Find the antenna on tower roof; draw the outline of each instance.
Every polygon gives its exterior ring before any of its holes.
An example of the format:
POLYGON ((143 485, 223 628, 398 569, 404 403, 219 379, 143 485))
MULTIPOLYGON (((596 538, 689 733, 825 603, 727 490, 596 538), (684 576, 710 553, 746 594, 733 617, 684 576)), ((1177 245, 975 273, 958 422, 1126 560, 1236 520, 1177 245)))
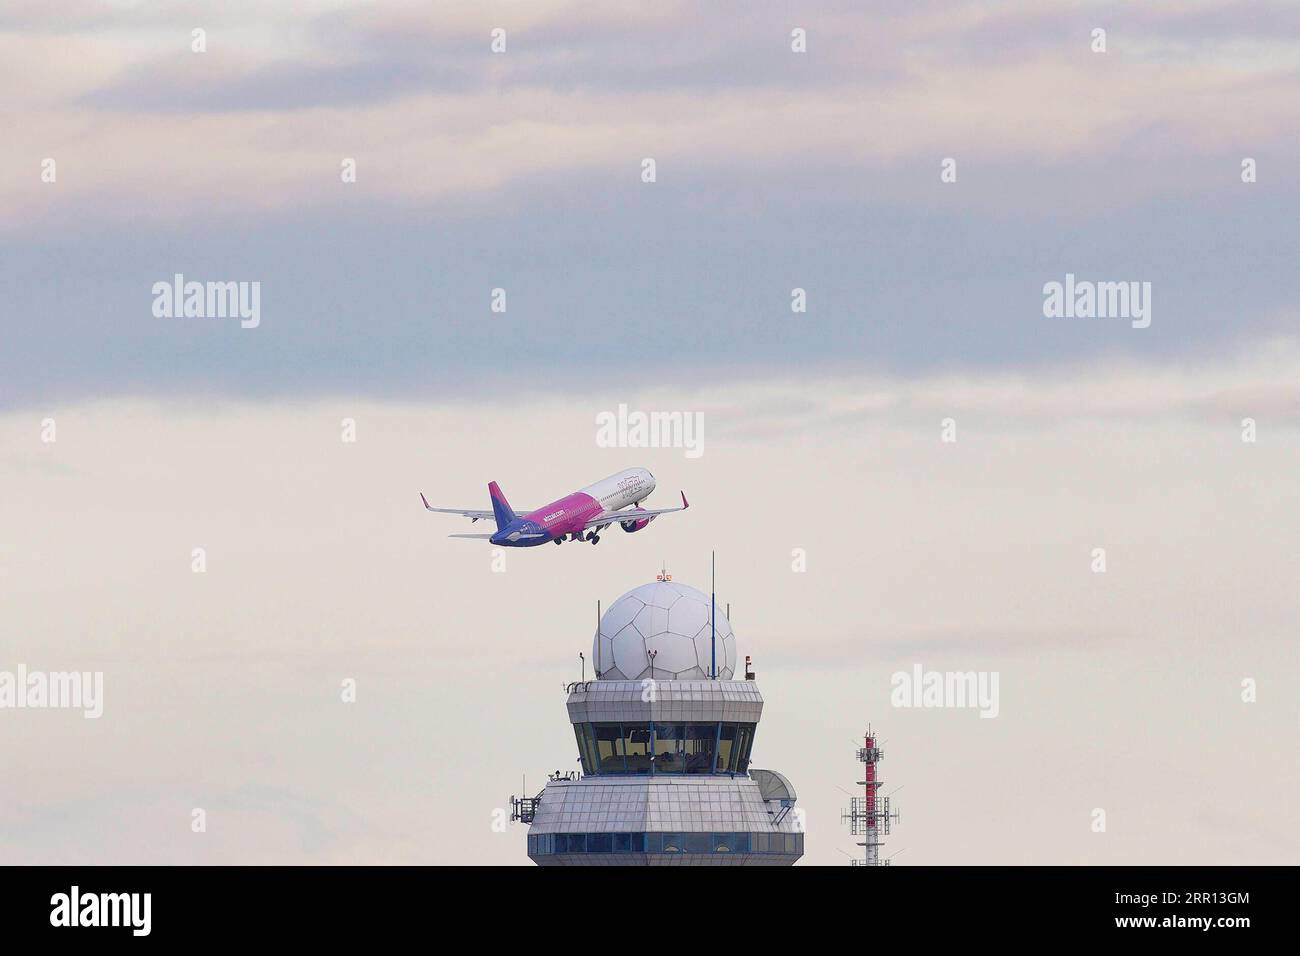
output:
POLYGON ((710 679, 717 680, 716 651, 716 551, 712 551, 711 556, 711 611, 710 615, 711 631, 711 670, 710 679))

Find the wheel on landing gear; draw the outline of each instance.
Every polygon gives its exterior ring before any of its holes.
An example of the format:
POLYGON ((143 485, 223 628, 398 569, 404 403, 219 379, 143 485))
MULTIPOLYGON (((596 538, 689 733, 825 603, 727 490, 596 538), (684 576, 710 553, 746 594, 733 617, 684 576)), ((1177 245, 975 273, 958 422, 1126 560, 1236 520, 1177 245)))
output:
POLYGON ((593 545, 597 544, 600 539, 598 534, 592 534, 589 539, 593 545))
POLYGON ((562 537, 558 537, 554 539, 554 544, 558 545, 562 544, 564 540, 562 537))

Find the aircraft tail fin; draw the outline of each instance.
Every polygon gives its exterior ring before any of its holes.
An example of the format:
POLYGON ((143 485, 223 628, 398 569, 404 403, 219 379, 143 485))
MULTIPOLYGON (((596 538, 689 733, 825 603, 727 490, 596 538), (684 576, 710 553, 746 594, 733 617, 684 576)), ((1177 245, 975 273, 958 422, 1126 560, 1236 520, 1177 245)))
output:
POLYGON ((492 507, 498 530, 503 530, 517 518, 496 481, 491 481, 488 486, 492 507))

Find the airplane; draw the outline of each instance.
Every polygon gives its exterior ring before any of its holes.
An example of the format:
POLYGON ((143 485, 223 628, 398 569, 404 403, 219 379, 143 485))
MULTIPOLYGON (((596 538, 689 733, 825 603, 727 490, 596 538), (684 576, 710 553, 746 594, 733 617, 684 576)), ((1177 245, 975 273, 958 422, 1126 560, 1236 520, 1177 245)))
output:
POLYGON ((656 483, 653 475, 643 467, 623 471, 583 488, 538 509, 517 513, 512 509, 495 480, 487 484, 492 506, 492 511, 431 507, 422 492, 421 498, 425 508, 431 512, 456 514, 471 518, 472 523, 494 517, 497 527, 496 533, 466 534, 450 534, 452 538, 485 539, 496 545, 514 547, 532 547, 552 541, 558 545, 567 540, 599 543, 601 531, 616 521, 627 534, 642 530, 659 515, 685 510, 690 505, 682 492, 682 507, 648 510, 640 507, 640 502, 654 490, 656 483))

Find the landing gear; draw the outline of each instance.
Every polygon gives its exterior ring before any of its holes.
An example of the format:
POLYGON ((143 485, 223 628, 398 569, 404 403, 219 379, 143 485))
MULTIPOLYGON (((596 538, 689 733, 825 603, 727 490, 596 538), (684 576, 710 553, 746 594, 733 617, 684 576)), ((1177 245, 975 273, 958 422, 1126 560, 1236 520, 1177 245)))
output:
POLYGON ((594 545, 598 543, 600 539, 598 534, 592 533, 589 537, 589 541, 594 545))
POLYGON ((558 537, 554 539, 554 544, 559 545, 563 543, 564 539, 563 537, 558 537))

